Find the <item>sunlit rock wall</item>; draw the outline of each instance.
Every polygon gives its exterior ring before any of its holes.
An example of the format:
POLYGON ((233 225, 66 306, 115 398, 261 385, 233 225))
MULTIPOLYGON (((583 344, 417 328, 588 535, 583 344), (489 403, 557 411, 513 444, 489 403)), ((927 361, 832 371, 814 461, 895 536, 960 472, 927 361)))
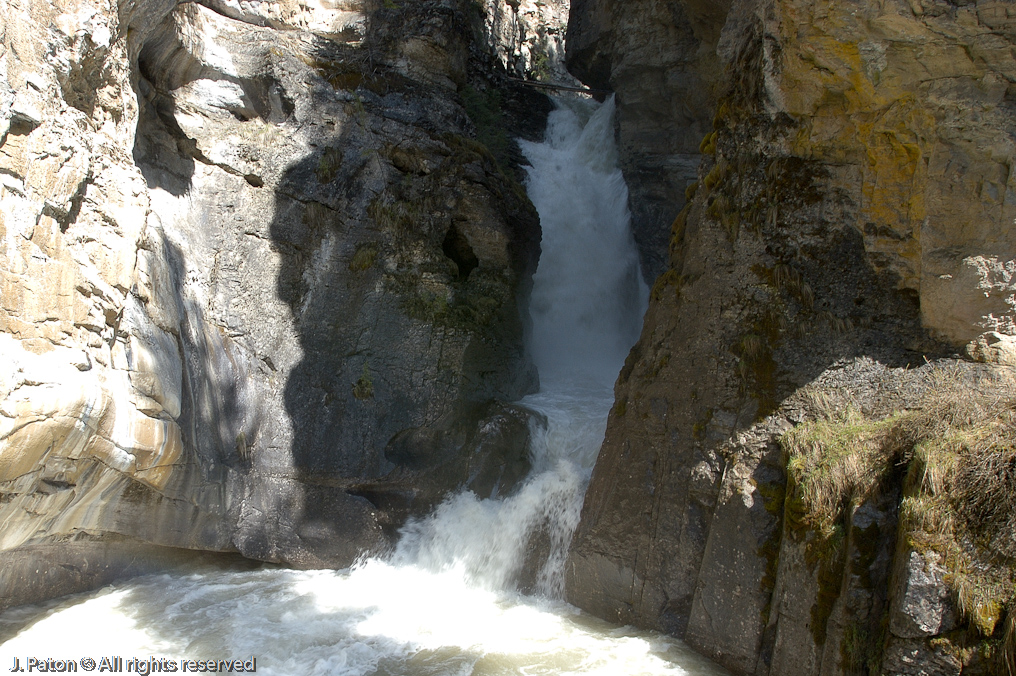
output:
POLYGON ((684 188, 694 181, 700 143, 709 132, 729 78, 747 77, 736 60, 746 31, 759 31, 767 66, 755 85, 767 93, 766 111, 774 121, 781 113, 794 122, 792 134, 784 134, 785 153, 821 164, 837 176, 835 189, 849 195, 858 212, 851 215, 872 265, 899 275, 899 286, 918 292, 924 325, 947 342, 963 344, 987 329, 1013 333, 1013 235, 1008 163, 1012 153, 1008 130, 1013 128, 1010 86, 1014 66, 1009 51, 1012 38, 1012 7, 1007 3, 894 2, 883 6, 869 3, 842 5, 738 2, 728 16, 729 4, 650 0, 626 3, 576 2, 569 30, 569 66, 586 82, 618 91, 621 147, 633 193, 636 234, 642 244, 644 267, 653 278, 662 271, 669 222, 684 203, 684 188))
MULTIPOLYGON (((817 556, 813 541, 788 527, 787 460, 778 441, 788 430, 824 414, 796 398, 805 385, 847 395, 840 405, 891 415, 914 405, 912 370, 930 360, 967 354, 1004 373, 1012 345, 1016 248, 1010 167, 1013 161, 1014 12, 1011 3, 742 1, 729 4, 677 0, 574 2, 568 36, 568 66, 587 83, 617 91, 620 138, 644 269, 657 276, 643 333, 619 376, 603 449, 596 465, 569 560, 568 599, 602 617, 665 629, 741 673, 773 674, 950 673, 985 668, 974 653, 948 653, 945 625, 915 635, 898 623, 881 630, 877 622, 905 604, 908 551, 895 541, 903 478, 891 476, 881 500, 855 505, 840 524, 844 547, 817 556), (857 545, 858 533, 876 524, 880 535, 857 545), (885 641, 870 649, 869 637, 879 635, 885 641), (863 644, 866 657, 850 652, 863 644)), ((960 594, 940 581, 929 584, 930 596, 960 594)), ((997 385, 999 398, 1014 397, 1011 385, 997 385)), ((910 577, 931 576, 918 561, 910 577)))
POLYGON ((557 84, 574 85, 579 84, 565 67, 565 42, 571 0, 484 0, 485 29, 491 49, 501 64, 513 77, 528 78, 557 84))

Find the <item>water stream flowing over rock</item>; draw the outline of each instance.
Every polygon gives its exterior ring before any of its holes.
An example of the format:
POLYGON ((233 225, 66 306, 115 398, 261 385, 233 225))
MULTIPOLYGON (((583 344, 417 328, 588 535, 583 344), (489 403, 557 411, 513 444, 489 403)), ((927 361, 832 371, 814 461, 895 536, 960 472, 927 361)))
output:
POLYGON ((257 656, 259 671, 271 674, 501 674, 512 673, 607 674, 719 674, 714 667, 669 638, 610 627, 561 603, 567 550, 579 517, 582 497, 602 439, 614 378, 637 334, 648 296, 629 229, 626 187, 617 168, 613 137, 613 100, 601 106, 578 100, 565 102, 551 116, 545 144, 523 144, 529 161, 529 192, 541 215, 544 231, 543 257, 533 291, 531 347, 542 374, 542 390, 520 402, 543 416, 532 433, 532 471, 518 491, 504 499, 480 499, 468 490, 447 499, 431 516, 408 523, 392 556, 366 560, 346 571, 207 571, 151 577, 51 605, 49 609, 25 608, 0 616, 0 637, 13 636, 0 649, 0 660, 56 650, 73 659, 110 654, 202 659, 257 656), (51 636, 71 637, 54 649, 51 636), (526 598, 518 590, 538 592, 526 598))
POLYGON ((581 101, 563 107, 551 115, 545 144, 524 143, 523 149, 530 161, 528 191, 541 216, 544 235, 541 264, 534 279, 531 346, 541 374, 542 390, 521 402, 546 416, 547 427, 534 433, 531 450, 533 473, 518 493, 503 501, 480 501, 466 492, 443 504, 431 518, 410 525, 399 546, 397 559, 437 569, 460 564, 468 578, 496 589, 513 585, 529 566, 536 590, 558 597, 563 590, 563 566, 571 536, 577 526, 583 494, 603 436, 605 416, 613 400, 612 384, 638 331, 647 296, 629 226, 627 190, 617 166, 612 123, 614 108, 612 100, 594 111, 581 101))

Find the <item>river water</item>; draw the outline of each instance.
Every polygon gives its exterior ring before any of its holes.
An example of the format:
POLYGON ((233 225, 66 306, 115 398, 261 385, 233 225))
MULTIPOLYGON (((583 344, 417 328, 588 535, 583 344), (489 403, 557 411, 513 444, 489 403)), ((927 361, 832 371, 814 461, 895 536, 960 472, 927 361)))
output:
POLYGON ((570 540, 579 519, 582 499, 604 432, 615 377, 639 331, 647 299, 629 226, 626 188, 618 167, 613 131, 613 104, 568 100, 552 113, 544 143, 522 143, 531 165, 527 188, 543 222, 543 253, 534 281, 530 346, 541 375, 541 391, 520 402, 546 416, 547 426, 534 428, 532 449, 533 471, 515 494, 503 500, 480 500, 468 491, 449 498, 431 516, 408 523, 394 552, 383 559, 368 559, 346 571, 296 571, 267 567, 256 570, 197 569, 150 576, 0 615, 0 669, 9 670, 17 656, 24 667, 29 656, 72 659, 112 657, 169 658, 179 670, 184 660, 257 658, 257 672, 276 675, 473 676, 556 674, 648 675, 667 674, 719 675, 724 672, 667 636, 611 626, 563 603, 564 566, 570 540), (528 570, 527 595, 518 591, 521 571, 528 570), (536 566, 525 559, 540 551, 536 566))

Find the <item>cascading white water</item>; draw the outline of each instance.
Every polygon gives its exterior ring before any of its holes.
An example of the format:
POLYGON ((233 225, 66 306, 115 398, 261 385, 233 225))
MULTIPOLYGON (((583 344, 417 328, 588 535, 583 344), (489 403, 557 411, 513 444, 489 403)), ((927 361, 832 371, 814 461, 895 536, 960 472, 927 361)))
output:
POLYGON ((612 385, 628 351, 637 338, 648 293, 639 271, 638 258, 630 230, 627 189, 618 166, 613 133, 613 98, 601 107, 581 100, 567 101, 551 114, 544 143, 520 143, 529 162, 527 190, 540 215, 543 232, 541 262, 535 275, 531 304, 532 328, 531 348, 541 376, 541 392, 520 402, 547 416, 547 427, 534 430, 531 454, 534 469, 518 493, 504 500, 480 500, 465 492, 444 503, 428 520, 411 523, 404 531, 395 558, 398 563, 422 565, 434 570, 458 565, 469 582, 497 590, 509 588, 525 561, 532 536, 546 541, 546 561, 540 569, 535 590, 558 599, 563 593, 563 567, 571 537, 577 525, 584 491, 603 436, 606 416, 612 401, 612 385))
POLYGON ((543 232, 541 262, 534 279, 531 309, 534 324, 532 346, 545 391, 570 391, 583 384, 611 388, 628 352, 638 335, 649 294, 639 272, 638 257, 631 233, 627 189, 619 167, 613 132, 613 98, 593 112, 579 100, 554 112, 548 122, 547 137, 543 144, 523 143, 523 151, 532 164, 527 190, 540 215, 543 232))
POLYGON ((532 351, 541 373, 542 390, 521 402, 545 415, 547 424, 533 430, 533 471, 515 495, 503 500, 480 500, 467 491, 448 499, 431 516, 407 524, 395 553, 387 559, 370 559, 346 571, 203 571, 150 576, 95 592, 0 614, 0 664, 10 668, 14 657, 94 658, 111 655, 200 660, 257 657, 258 672, 269 674, 443 675, 546 674, 722 674, 720 670, 671 639, 645 632, 613 628, 562 603, 564 563, 588 479, 603 436, 613 381, 637 335, 647 296, 628 225, 627 191, 618 168, 613 139, 612 106, 570 100, 551 115, 545 143, 522 145, 531 164, 528 189, 544 224, 543 252, 532 296, 532 351), (523 596, 514 589, 521 569, 535 566, 534 596, 523 596))

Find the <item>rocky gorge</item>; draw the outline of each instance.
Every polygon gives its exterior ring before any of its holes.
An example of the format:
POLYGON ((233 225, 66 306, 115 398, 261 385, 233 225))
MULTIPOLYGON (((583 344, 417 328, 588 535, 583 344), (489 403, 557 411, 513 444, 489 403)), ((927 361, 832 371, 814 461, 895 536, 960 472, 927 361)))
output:
POLYGON ((346 567, 360 555, 390 550, 400 526, 462 486, 482 497, 508 495, 529 470, 529 439, 539 416, 513 402, 539 387, 526 342, 529 292, 540 251, 540 221, 521 184, 524 161, 512 138, 540 139, 551 102, 516 78, 575 84, 560 64, 588 86, 617 96, 616 134, 643 274, 653 288, 641 336, 617 378, 613 408, 566 564, 566 600, 599 617, 674 634, 736 674, 1016 674, 1016 380, 1016 202, 1012 196, 1016 7, 998 0, 849 2, 652 0, 545 2, 446 0, 296 2, 12 1, 0 5, 0 306, 0 609, 75 591, 207 552, 307 568, 346 567))

